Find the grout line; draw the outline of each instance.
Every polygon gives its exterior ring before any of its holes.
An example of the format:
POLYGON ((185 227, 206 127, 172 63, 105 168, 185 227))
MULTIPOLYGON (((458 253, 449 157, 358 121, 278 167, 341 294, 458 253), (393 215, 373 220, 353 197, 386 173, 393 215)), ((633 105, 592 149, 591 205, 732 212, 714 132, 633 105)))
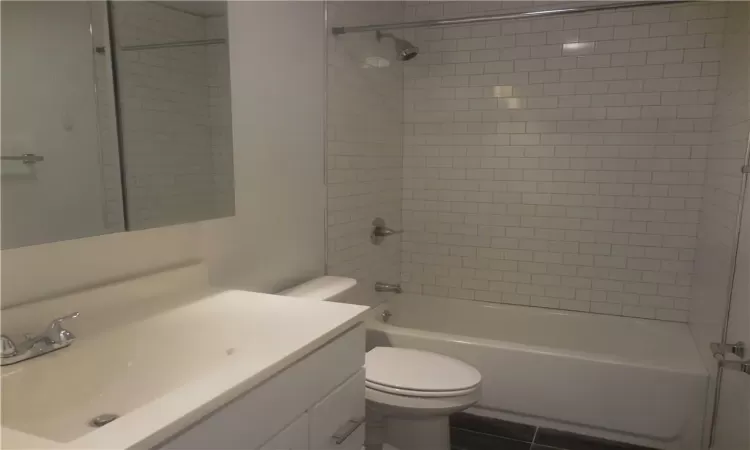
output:
POLYGON ((538 426, 534 428, 536 429, 535 430, 534 435, 532 438, 531 443, 534 444, 539 431, 539 427, 538 426))

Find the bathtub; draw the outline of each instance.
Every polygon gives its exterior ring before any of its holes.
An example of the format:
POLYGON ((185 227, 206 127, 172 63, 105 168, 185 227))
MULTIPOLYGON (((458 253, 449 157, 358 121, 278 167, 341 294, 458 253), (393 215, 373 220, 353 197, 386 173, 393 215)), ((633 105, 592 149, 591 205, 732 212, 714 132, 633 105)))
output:
MULTIPOLYGON (((694 434, 702 419, 708 376, 685 324, 431 297, 403 295, 376 309, 368 325, 368 346, 389 346, 413 348, 437 352, 457 358, 475 366, 483 374, 482 397, 477 408, 486 412, 506 413, 525 422, 565 429, 601 431, 600 436, 651 444, 683 442, 682 436, 694 434), (392 313, 386 324, 381 317, 384 309, 392 313)), ((688 448, 694 445, 664 445, 659 448, 688 448)))

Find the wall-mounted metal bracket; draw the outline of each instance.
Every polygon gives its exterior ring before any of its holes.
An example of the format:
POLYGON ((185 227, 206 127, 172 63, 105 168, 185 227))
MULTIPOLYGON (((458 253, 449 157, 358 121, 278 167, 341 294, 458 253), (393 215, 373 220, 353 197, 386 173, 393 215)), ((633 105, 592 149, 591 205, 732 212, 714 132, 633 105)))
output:
POLYGON ((744 358, 746 353, 745 350, 745 346, 744 342, 740 341, 739 342, 732 344, 711 343, 710 346, 712 353, 716 359, 723 360, 725 355, 729 353, 733 354, 740 358, 744 358))
POLYGON ((745 361, 720 361, 719 366, 725 369, 733 371, 738 371, 746 374, 750 374, 750 360, 745 361))

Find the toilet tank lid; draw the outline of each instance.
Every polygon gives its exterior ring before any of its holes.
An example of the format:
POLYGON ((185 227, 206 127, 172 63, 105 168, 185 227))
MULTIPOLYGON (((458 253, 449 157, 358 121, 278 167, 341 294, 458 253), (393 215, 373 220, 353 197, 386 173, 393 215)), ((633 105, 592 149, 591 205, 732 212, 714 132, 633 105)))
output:
POLYGON ((345 277, 329 276, 325 276, 316 278, 299 285, 283 291, 278 295, 306 298, 317 300, 330 300, 350 290, 356 286, 357 282, 355 279, 345 277))

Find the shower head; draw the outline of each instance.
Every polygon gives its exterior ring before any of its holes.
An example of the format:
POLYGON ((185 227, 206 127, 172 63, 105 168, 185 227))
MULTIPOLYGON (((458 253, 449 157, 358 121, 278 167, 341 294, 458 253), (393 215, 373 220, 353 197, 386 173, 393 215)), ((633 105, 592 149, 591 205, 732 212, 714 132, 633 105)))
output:
POLYGON ((411 43, 403 39, 398 38, 392 34, 388 33, 383 33, 379 31, 376 31, 376 36, 378 41, 381 41, 382 38, 390 38, 394 41, 396 50, 401 61, 407 61, 412 59, 417 56, 419 52, 419 48, 415 46, 411 43))

